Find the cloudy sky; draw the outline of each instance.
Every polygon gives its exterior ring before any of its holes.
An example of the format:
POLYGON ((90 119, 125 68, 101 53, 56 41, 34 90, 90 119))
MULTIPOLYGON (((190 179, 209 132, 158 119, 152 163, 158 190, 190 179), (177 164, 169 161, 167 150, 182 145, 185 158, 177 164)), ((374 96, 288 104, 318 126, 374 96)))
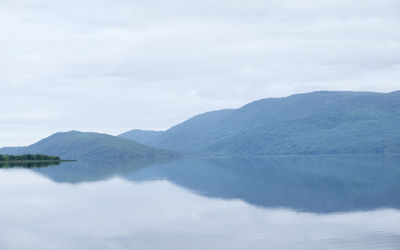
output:
POLYGON ((396 0, 245 0, 169 0, 73 0, 65 1, 43 0, 0 0, 0 146, 27 145, 54 132, 71 130, 94 131, 116 134, 133 128, 152 129, 165 129, 196 114, 211 110, 239 106, 256 99, 285 96, 295 93, 319 90, 356 90, 386 92, 400 89, 400 1, 396 0))

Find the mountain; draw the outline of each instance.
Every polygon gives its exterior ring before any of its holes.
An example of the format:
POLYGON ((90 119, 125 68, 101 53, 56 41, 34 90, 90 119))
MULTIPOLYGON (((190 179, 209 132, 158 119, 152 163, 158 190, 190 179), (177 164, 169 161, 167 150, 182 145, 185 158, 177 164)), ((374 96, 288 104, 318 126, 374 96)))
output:
POLYGON ((125 138, 127 139, 136 141, 146 145, 152 144, 150 143, 163 133, 163 131, 157 131, 145 130, 136 129, 129 131, 119 135, 119 137, 125 138))
POLYGON ((162 150, 149 147, 131 140, 121 138, 104 134, 73 131, 68 132, 62 132, 54 134, 36 143, 26 147, 22 147, 4 148, 0 149, 0 154, 12 154, 14 155, 30 153, 39 153, 49 155, 55 155, 59 156, 63 159, 84 160, 91 160, 101 162, 136 160, 163 159, 178 157, 178 154, 167 150, 162 150))
POLYGON ((386 153, 400 153, 400 91, 389 93, 355 92, 338 92, 320 91, 303 94, 298 94, 282 98, 272 98, 264 99, 250 103, 238 109, 230 109, 205 113, 194 117, 163 132, 157 134, 149 132, 138 134, 132 133, 130 138, 151 146, 192 154, 274 155, 279 154, 332 154, 365 153, 381 154, 386 153))

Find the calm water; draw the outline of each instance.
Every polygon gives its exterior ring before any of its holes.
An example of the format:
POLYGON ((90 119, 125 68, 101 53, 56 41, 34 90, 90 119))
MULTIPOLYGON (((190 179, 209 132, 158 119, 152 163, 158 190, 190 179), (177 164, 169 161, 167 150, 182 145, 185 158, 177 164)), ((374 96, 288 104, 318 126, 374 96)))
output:
POLYGON ((298 157, 183 159, 166 163, 120 163, 116 164, 71 162, 45 168, 22 168, 0 169, 0 249, 79 249, 202 249, 400 249, 400 157, 352 156, 335 157, 298 157))

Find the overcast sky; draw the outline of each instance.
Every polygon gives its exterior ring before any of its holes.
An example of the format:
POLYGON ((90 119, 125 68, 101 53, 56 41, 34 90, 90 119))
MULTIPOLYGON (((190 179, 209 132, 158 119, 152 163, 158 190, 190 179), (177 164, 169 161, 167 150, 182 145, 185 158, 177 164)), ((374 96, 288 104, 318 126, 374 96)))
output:
POLYGON ((134 128, 151 129, 166 129, 192 116, 206 111, 224 108, 234 108, 256 99, 285 96, 295 93, 319 90, 355 90, 388 92, 400 89, 400 0, 229 0, 73 0, 65 1, 43 0, 0 0, 0 146, 27 145, 58 131, 79 130, 117 134, 134 128))

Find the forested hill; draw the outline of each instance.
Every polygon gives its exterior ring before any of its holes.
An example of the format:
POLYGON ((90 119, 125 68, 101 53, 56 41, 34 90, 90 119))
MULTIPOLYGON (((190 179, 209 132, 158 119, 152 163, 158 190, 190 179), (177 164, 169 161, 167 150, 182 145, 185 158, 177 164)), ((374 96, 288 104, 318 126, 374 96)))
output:
POLYGON ((69 132, 62 132, 54 134, 36 143, 26 147, 20 147, 4 148, 0 149, 0 154, 11 154, 15 155, 28 154, 36 154, 57 155, 66 160, 84 160, 107 161, 143 160, 152 160, 173 158, 178 156, 177 153, 166 150, 161 150, 146 146, 137 142, 109 135, 104 134, 85 132, 71 131, 69 132))
POLYGON ((378 154, 389 153, 400 153, 400 91, 389 93, 355 92, 337 92, 322 91, 295 95, 283 98, 272 98, 256 101, 234 110, 225 110, 210 112, 196 116, 161 133, 156 134, 148 132, 151 137, 145 138, 130 134, 130 138, 151 146, 188 153, 215 154, 262 155, 287 154, 313 154, 370 153, 378 154))

